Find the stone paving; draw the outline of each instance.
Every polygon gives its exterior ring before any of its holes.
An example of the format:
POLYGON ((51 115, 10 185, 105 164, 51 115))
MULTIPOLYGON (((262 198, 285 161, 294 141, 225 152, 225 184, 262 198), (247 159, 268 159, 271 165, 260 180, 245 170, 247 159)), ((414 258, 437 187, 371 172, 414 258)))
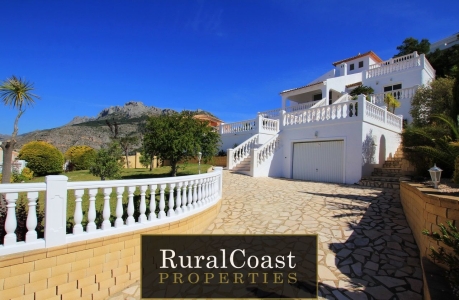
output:
MULTIPOLYGON (((318 234, 319 238, 318 260, 319 282, 319 299, 422 299, 423 282, 418 250, 402 210, 398 189, 371 188, 354 185, 342 185, 269 178, 256 178, 224 171, 222 208, 214 223, 209 226, 203 234, 279 234, 283 233, 298 234, 318 234)), ((110 298, 110 300, 131 299, 140 299, 139 282, 110 298)))

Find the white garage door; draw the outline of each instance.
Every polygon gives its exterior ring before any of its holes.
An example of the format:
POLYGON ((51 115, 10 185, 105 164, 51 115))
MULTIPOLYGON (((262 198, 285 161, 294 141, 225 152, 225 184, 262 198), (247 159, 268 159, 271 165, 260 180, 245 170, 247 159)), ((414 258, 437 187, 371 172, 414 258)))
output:
POLYGON ((339 140, 337 141, 305 142, 303 143, 294 143, 293 152, 293 171, 292 178, 296 179, 323 182, 344 183, 344 141, 339 140))

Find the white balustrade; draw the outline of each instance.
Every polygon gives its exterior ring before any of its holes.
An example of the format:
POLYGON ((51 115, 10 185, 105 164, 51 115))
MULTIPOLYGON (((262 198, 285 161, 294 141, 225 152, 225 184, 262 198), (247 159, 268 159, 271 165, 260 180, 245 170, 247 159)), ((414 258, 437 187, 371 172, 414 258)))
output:
POLYGON ((251 131, 256 130, 256 119, 251 119, 253 120, 249 120, 231 123, 226 123, 219 126, 221 126, 220 131, 221 134, 231 134, 235 133, 251 131))
POLYGON ((227 154, 228 164, 228 169, 230 170, 239 163, 250 155, 250 152, 253 147, 258 143, 259 135, 257 134, 248 139, 238 146, 233 149, 229 149, 227 154))
POLYGON ((273 132, 277 133, 279 130, 279 122, 280 121, 267 118, 262 118, 262 127, 264 131, 273 132))
POLYGON ((420 57, 417 52, 413 52, 413 53, 403 56, 395 58, 392 58, 386 61, 380 63, 374 64, 369 66, 369 69, 366 73, 366 78, 370 78, 387 74, 400 71, 414 67, 421 66, 421 61, 420 57))
POLYGON ((283 120, 283 126, 288 127, 288 126, 311 123, 316 122, 321 122, 331 120, 336 120, 349 118, 353 117, 357 117, 359 114, 358 105, 358 101, 350 101, 348 102, 341 103, 318 107, 296 112, 290 113, 285 113, 283 120))
POLYGON ((326 102, 326 98, 324 98, 320 100, 312 101, 295 105, 286 107, 285 110, 286 112, 290 112, 301 111, 307 109, 324 105, 326 102))
POLYGON ((258 148, 255 166, 257 167, 260 165, 270 157, 272 156, 277 149, 281 146, 280 143, 280 139, 279 135, 276 135, 267 142, 260 147, 258 148))
POLYGON ((30 192, 27 194, 28 202, 28 214, 26 224, 28 231, 25 238, 27 243, 32 242, 37 240, 37 235, 36 228, 38 224, 37 219, 36 209, 38 198, 39 193, 37 192, 30 192))
POLYGON ((371 103, 376 104, 382 105, 385 104, 384 100, 386 96, 388 94, 392 95, 395 99, 400 100, 411 100, 415 94, 417 89, 418 89, 418 85, 413 87, 407 88, 382 93, 374 94, 369 95, 371 103))
POLYGON ((278 109, 266 110, 268 111, 259 112, 258 115, 260 115, 266 118, 274 119, 279 117, 280 113, 282 110, 282 108, 276 108, 278 109))
POLYGON ((7 212, 5 218, 5 227, 6 235, 0 242, 0 256, 30 250, 47 248, 73 242, 87 240, 161 225, 178 220, 199 212, 216 203, 221 197, 221 185, 222 168, 217 168, 214 172, 197 175, 149 179, 81 182, 68 182, 65 176, 48 176, 45 183, 38 184, 34 183, 4 184, 0 185, 0 192, 6 201, 7 212), (50 209, 45 211, 44 225, 44 238, 40 237, 37 232, 38 221, 37 214, 37 206, 39 199, 39 192, 46 192, 45 206, 50 209), (18 222, 16 210, 18 201, 25 201, 28 206, 27 220, 18 222), (24 237, 24 241, 19 241, 16 232, 19 223, 24 224, 27 230, 24 237), (67 215, 67 196, 74 197, 74 210, 67 215), (66 229, 69 216, 73 218, 73 227, 68 234, 66 229), (46 204, 50 200, 57 209, 46 204), (127 195, 127 203, 123 205, 123 199, 127 195), (168 193, 168 201, 166 206, 166 193, 168 193), (158 189, 159 202, 156 198, 158 189), (83 211, 86 206, 88 211, 83 211))

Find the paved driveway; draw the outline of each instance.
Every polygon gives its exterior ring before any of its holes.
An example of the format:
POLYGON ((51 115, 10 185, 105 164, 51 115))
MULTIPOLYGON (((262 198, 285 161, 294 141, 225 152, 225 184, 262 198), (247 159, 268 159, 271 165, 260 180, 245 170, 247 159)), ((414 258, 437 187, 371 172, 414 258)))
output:
MULTIPOLYGON (((403 213, 399 197, 399 190, 368 188, 359 186, 331 184, 268 178, 256 178, 224 171, 222 208, 214 223, 207 228, 204 234, 255 234, 270 233, 318 234, 319 239, 318 259, 319 263, 319 296, 328 299, 422 299, 422 275, 417 247, 403 213)), ((109 299, 139 299, 138 284, 109 299)))

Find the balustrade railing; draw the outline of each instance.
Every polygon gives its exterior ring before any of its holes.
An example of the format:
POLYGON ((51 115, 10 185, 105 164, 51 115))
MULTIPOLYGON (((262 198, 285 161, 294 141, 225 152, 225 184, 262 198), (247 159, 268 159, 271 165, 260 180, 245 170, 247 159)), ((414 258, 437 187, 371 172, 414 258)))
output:
POLYGON ((217 202, 221 197, 221 187, 222 171, 220 167, 213 172, 198 175, 150 179, 79 182, 67 182, 66 176, 47 176, 47 183, 0 184, 0 193, 5 196, 7 208, 5 223, 6 234, 0 246, 0 255, 4 255, 29 250, 38 249, 61 245, 72 242, 132 231, 142 228, 160 225, 186 217, 201 211, 205 207, 217 202), (24 240, 20 241, 16 233, 18 229, 18 216, 16 212, 16 202, 26 199, 28 208, 26 224, 27 230, 24 240), (36 208, 39 194, 45 204, 46 209, 44 217, 44 238, 38 238, 37 227, 39 220, 36 208), (75 209, 67 216, 67 206, 75 209), (70 232, 65 231, 69 224, 70 232))
POLYGON ((261 121, 262 121, 262 129, 265 131, 272 132, 276 132, 276 134, 279 130, 279 121, 277 120, 266 118, 263 117, 261 121))
POLYGON ((255 159, 255 167, 259 166, 270 157, 273 155, 276 150, 280 148, 281 144, 279 135, 276 135, 267 142, 257 149, 257 156, 255 159))
POLYGON ((369 66, 369 69, 366 73, 366 78, 370 78, 387 74, 419 66, 421 65, 421 61, 420 57, 416 52, 412 53, 404 56, 393 58, 383 62, 375 64, 369 66))
MULTIPOLYGON (((299 111, 315 107, 321 106, 326 104, 326 98, 323 98, 323 99, 295 105, 286 107, 284 111, 289 112, 299 111)), ((282 110, 282 108, 276 108, 278 109, 266 110, 268 111, 259 112, 258 115, 260 115, 266 118, 271 118, 271 119, 279 117, 282 110)))
POLYGON ((332 103, 335 104, 351 101, 354 100, 351 98, 353 98, 352 96, 348 94, 345 94, 343 95, 332 103))
POLYGON ((283 108, 276 108, 278 109, 266 110, 268 111, 259 112, 258 115, 260 115, 264 117, 265 118, 272 118, 270 119, 278 118, 282 109, 283 108))
POLYGON ((310 123, 315 122, 320 122, 330 120, 335 120, 349 118, 358 116, 359 113, 358 108, 358 101, 351 101, 349 102, 339 103, 305 110, 291 113, 285 113, 283 120, 283 126, 287 126, 310 123))
POLYGON ((326 98, 323 98, 323 99, 315 101, 308 102, 292 106, 286 107, 285 110, 287 112, 292 112, 299 111, 319 106, 325 104, 326 100, 326 98))
POLYGON ((381 107, 374 104, 370 102, 366 101, 364 110, 365 120, 370 121, 375 121, 387 125, 391 126, 398 130, 402 130, 402 126, 403 122, 402 116, 398 116, 388 111, 385 106, 381 107))
POLYGON ((228 154, 227 152, 228 158, 228 169, 230 170, 250 155, 251 149, 255 147, 254 146, 258 144, 259 135, 257 134, 244 141, 244 142, 233 149, 229 149, 228 154))
POLYGON ((369 95, 371 103, 376 104, 385 104, 384 100, 386 96, 386 95, 391 94, 395 99, 400 100, 408 100, 412 99, 418 88, 418 86, 413 86, 415 87, 406 88, 382 93, 374 94, 369 95))
POLYGON ((231 123, 223 124, 221 126, 221 133, 224 134, 228 134, 242 132, 252 131, 256 129, 256 119, 251 119, 253 120, 249 120, 231 123))

